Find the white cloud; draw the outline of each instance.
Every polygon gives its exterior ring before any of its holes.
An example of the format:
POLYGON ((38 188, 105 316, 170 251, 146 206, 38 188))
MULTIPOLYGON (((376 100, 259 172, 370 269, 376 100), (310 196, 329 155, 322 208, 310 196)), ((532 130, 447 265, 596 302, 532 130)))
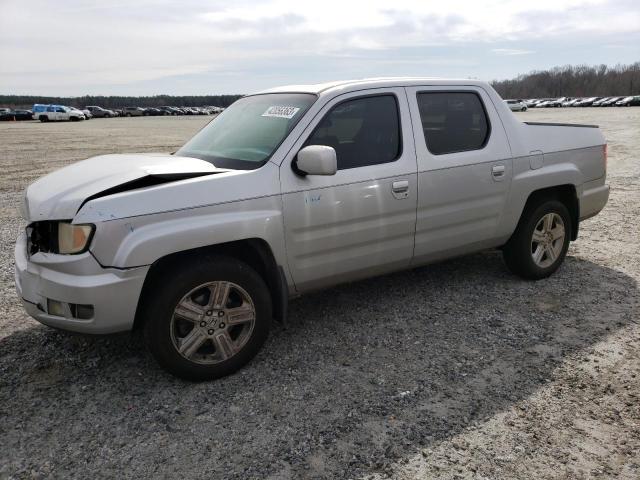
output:
MULTIPOLYGON (((323 62, 334 70, 325 69, 330 78, 370 74, 420 74, 427 67, 430 74, 445 75, 455 70, 457 75, 502 75, 507 72, 482 70, 481 50, 487 58, 510 55, 514 60, 542 56, 561 64, 580 61, 574 52, 562 56, 558 46, 573 42, 582 46, 586 54, 603 45, 626 43, 640 36, 640 7, 636 0, 538 0, 534 3, 517 0, 450 0, 443 2, 370 0, 366 3, 331 0, 315 3, 292 0, 223 0, 201 1, 135 0, 97 3, 86 0, 54 2, 47 0, 0 0, 0 92, 71 93, 121 91, 126 85, 147 90, 156 82, 165 90, 168 77, 190 76, 203 79, 197 88, 204 92, 265 87, 263 78, 299 81, 313 76, 323 62), (230 83, 229 78, 252 75, 253 81, 230 83), (549 43, 556 42, 557 46, 550 51, 549 43), (463 72, 464 64, 474 71, 463 72)), ((621 54, 606 63, 626 62, 631 49, 620 49, 621 54)))
POLYGON ((490 51, 497 55, 506 56, 524 55, 529 54, 535 53, 534 51, 530 50, 519 49, 499 48, 495 48, 490 51))

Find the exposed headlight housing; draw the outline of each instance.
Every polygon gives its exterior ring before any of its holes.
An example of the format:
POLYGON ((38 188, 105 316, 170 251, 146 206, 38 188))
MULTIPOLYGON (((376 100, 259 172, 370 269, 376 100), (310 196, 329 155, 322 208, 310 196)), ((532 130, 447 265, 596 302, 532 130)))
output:
POLYGON ((92 224, 73 225, 68 221, 41 221, 32 223, 27 227, 28 249, 30 255, 40 252, 46 253, 69 254, 77 254, 82 253, 88 249, 92 237, 96 226, 92 224))

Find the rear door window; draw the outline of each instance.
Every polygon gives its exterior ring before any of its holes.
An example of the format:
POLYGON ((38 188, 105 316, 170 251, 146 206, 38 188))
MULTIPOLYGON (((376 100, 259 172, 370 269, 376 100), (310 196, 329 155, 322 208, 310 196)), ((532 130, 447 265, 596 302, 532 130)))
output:
POLYGON ((419 92, 417 98, 423 132, 428 150, 435 155, 482 149, 487 143, 490 133, 490 126, 484 106, 478 95, 473 92, 419 92))

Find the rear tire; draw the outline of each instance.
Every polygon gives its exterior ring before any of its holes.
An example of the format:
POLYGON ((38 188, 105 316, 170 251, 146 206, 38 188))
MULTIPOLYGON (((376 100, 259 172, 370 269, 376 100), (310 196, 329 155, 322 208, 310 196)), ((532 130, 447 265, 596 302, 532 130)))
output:
POLYGON ((233 373, 249 362, 258 352, 268 336, 272 314, 271 300, 267 286, 258 273, 245 263, 230 257, 210 255, 187 261, 176 262, 159 274, 151 283, 142 308, 146 344, 159 365, 172 374, 187 380, 199 381, 216 379, 233 373))
POLYGON ((40 121, 44 123, 49 121, 49 119, 47 115, 40 115, 39 118, 40 121))
POLYGON ((556 271, 562 263, 566 255, 572 233, 571 228, 571 218, 567 207, 560 201, 554 200, 543 200, 527 207, 523 213, 515 232, 503 249, 503 257, 509 270, 525 279, 536 280, 548 277, 556 271))

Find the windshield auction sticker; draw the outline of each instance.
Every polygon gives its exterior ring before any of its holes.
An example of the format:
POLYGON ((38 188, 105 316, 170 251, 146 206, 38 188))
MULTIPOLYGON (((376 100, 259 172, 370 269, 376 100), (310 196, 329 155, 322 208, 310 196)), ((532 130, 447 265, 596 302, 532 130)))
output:
POLYGON ((285 106, 271 106, 261 115, 264 117, 274 117, 290 119, 301 109, 297 107, 285 106))

